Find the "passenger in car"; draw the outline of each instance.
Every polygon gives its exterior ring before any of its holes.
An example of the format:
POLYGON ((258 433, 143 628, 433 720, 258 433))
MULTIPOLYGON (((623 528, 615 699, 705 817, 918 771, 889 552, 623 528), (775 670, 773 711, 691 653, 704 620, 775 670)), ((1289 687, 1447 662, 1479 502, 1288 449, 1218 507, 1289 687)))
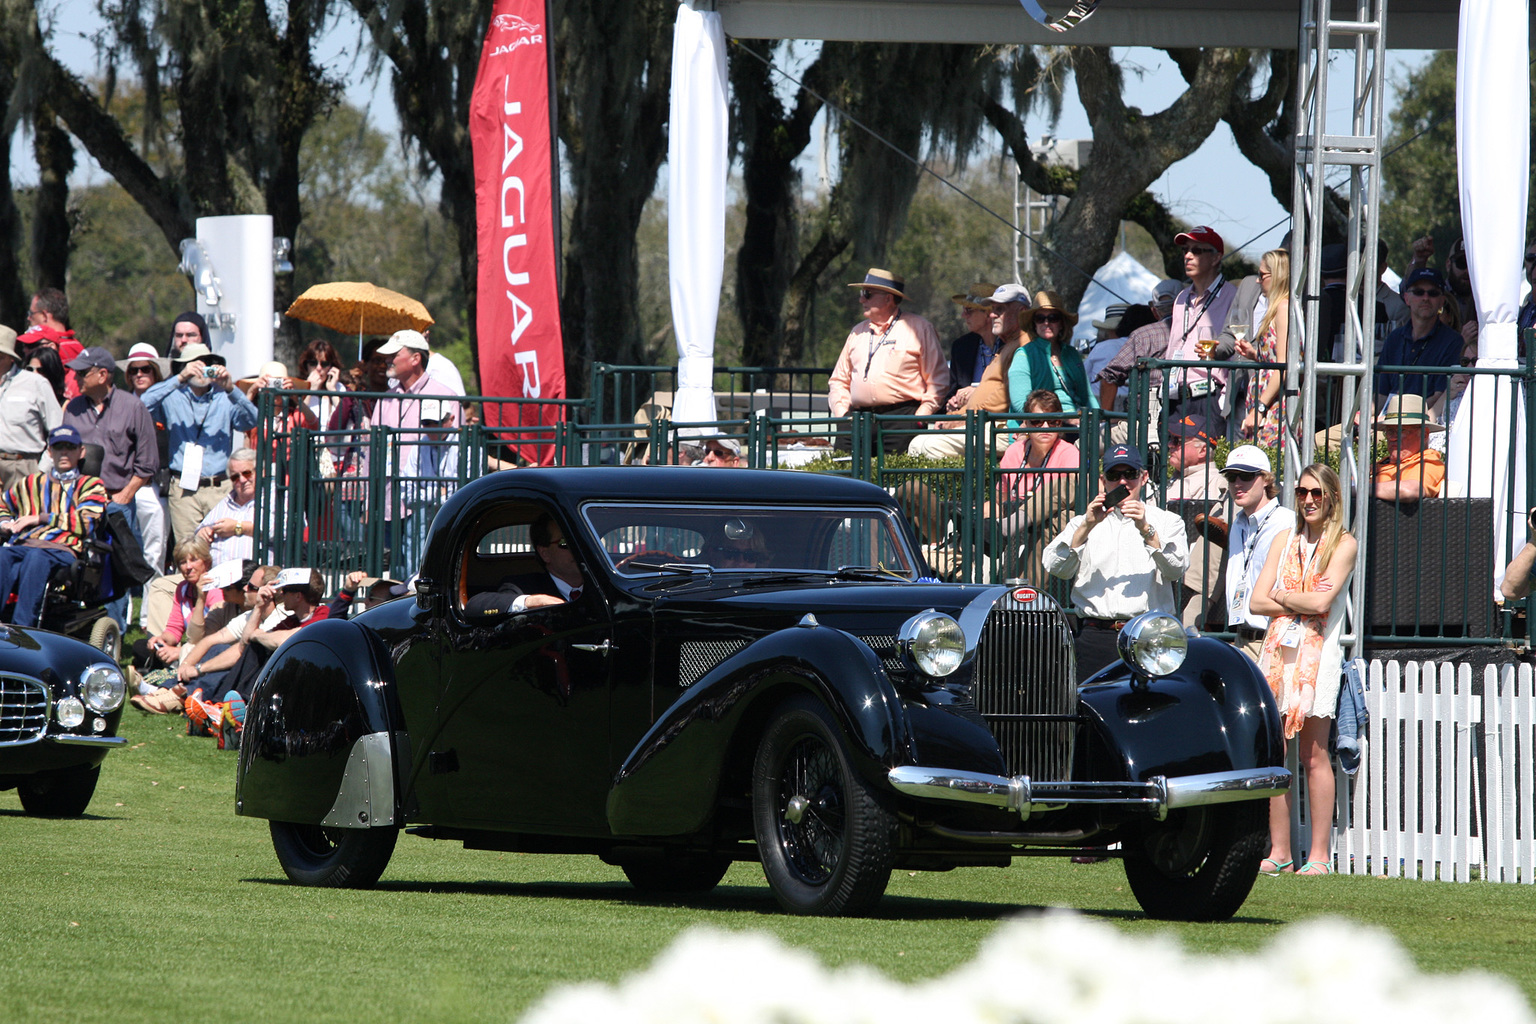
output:
POLYGON ((548 513, 541 513, 530 526, 530 540, 545 572, 513 575, 503 579, 496 590, 471 596, 465 603, 465 611, 470 617, 522 612, 578 600, 585 585, 579 566, 560 526, 548 513))
POLYGON ((725 521, 714 528, 702 551, 703 561, 716 568, 727 569, 754 568, 768 564, 771 559, 763 534, 750 523, 736 517, 725 521))

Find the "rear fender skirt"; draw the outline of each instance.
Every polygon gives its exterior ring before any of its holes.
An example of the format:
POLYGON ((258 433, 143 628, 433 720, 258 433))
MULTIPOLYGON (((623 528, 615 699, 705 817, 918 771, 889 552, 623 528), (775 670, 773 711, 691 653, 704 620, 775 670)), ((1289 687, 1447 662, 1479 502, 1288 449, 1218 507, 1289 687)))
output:
POLYGON ((1184 666, 1171 675, 1146 681, 1135 679, 1129 667, 1119 662, 1095 675, 1079 689, 1080 709, 1095 723, 1088 731, 1108 748, 1089 752, 1121 764, 1125 779, 1143 781, 1158 775, 1173 777, 1284 765, 1284 745, 1277 706, 1267 683, 1250 658, 1228 645, 1208 638, 1192 639, 1184 666))
POLYGON ((307 627, 275 652, 254 687, 243 733, 237 775, 236 809, 239 814, 289 822, 359 828, 402 824, 402 765, 409 765, 408 746, 392 683, 392 661, 377 633, 354 622, 326 619, 307 627))
POLYGON ((861 641, 828 626, 801 625, 770 634, 721 662, 691 686, 662 714, 620 766, 607 802, 609 826, 618 835, 685 835, 699 831, 708 820, 719 798, 720 771, 748 712, 767 695, 789 689, 816 692, 839 719, 855 760, 883 786, 886 772, 908 744, 900 701, 874 653, 861 641))

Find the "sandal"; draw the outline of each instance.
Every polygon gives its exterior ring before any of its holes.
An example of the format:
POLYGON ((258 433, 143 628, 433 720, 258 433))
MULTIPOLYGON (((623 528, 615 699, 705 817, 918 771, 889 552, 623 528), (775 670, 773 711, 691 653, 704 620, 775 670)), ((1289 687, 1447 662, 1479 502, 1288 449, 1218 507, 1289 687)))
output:
POLYGON ((1329 864, 1325 861, 1309 861, 1300 869, 1296 871, 1296 875, 1307 876, 1322 876, 1332 874, 1332 870, 1329 864))
POLYGON ((1283 872, 1292 873, 1294 860, 1287 860, 1283 862, 1278 861, 1271 857, 1266 857, 1261 862, 1259 870, 1263 874, 1276 877, 1283 872))
POLYGON ((182 700, 169 690, 161 689, 150 695, 143 695, 135 694, 130 699, 130 703, 137 709, 146 714, 171 714, 180 712, 182 708, 182 700))

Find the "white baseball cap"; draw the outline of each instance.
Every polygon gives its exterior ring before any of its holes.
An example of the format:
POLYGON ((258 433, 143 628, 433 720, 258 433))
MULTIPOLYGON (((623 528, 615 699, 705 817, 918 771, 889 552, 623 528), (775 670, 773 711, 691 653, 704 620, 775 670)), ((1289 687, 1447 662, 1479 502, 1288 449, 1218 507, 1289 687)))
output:
POLYGON ((1222 472, 1237 471, 1260 473, 1269 473, 1273 471, 1269 457, 1263 450, 1254 445, 1244 444, 1234 448, 1229 452, 1222 472))
POLYGON ((394 333, 387 342, 376 350, 377 355, 391 355, 403 348, 412 348, 424 352, 430 352, 430 347, 428 341, 422 333, 413 329, 403 329, 394 333))

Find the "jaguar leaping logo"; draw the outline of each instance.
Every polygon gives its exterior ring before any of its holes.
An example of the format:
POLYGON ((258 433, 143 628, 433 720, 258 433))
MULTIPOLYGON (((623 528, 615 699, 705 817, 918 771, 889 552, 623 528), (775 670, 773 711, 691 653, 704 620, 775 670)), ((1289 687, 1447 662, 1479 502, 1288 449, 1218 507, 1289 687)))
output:
POLYGON ((514 14, 500 14, 493 19, 493 27, 499 31, 515 31, 530 35, 538 35, 542 27, 514 14))

